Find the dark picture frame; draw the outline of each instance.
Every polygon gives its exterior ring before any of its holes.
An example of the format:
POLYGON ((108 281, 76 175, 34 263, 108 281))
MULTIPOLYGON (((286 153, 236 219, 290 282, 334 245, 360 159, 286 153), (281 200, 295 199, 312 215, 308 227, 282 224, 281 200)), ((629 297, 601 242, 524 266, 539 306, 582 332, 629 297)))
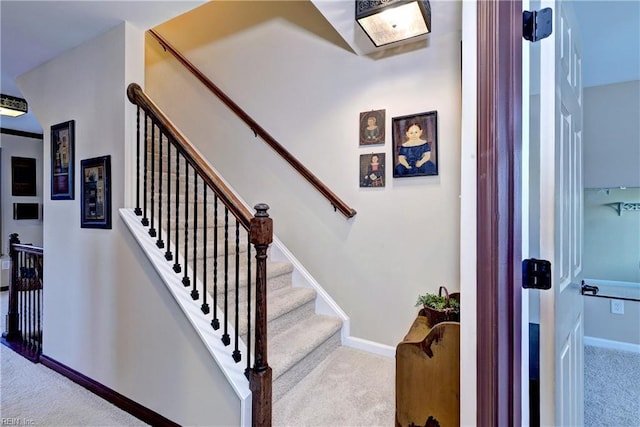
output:
POLYGON ((40 203, 13 203, 13 220, 40 220, 40 203))
POLYGON ((51 126, 51 200, 74 200, 74 156, 75 134, 75 122, 72 120, 51 126))
POLYGON ((385 171, 385 153, 372 153, 360 155, 360 187, 364 188, 367 187, 385 187, 386 176, 385 171))
POLYGON ((81 160, 81 228, 96 228, 111 229, 111 156, 109 155, 89 159, 81 160))
POLYGON ((12 195, 20 197, 25 196, 37 196, 36 169, 36 158, 14 157, 13 155, 11 159, 12 195))
POLYGON ((394 178, 438 175, 437 111, 431 111, 392 118, 393 159, 394 163, 393 174, 394 178))
POLYGON ((384 109, 380 110, 374 110, 360 113, 359 140, 359 145, 365 145, 384 144, 385 140, 385 117, 386 113, 384 109))

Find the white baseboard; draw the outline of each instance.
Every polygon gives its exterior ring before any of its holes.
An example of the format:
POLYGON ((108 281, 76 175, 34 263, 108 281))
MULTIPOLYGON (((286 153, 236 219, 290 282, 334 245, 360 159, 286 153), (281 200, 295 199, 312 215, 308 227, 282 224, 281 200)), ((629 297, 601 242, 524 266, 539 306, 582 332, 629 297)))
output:
POLYGON ((584 339, 584 344, 586 345, 603 348, 618 350, 627 351, 640 354, 640 344, 635 344, 605 339, 593 337, 585 336, 584 339))
POLYGON ((354 348, 375 354, 391 358, 395 358, 396 348, 390 346, 359 338, 348 336, 343 341, 343 345, 349 347, 354 348))

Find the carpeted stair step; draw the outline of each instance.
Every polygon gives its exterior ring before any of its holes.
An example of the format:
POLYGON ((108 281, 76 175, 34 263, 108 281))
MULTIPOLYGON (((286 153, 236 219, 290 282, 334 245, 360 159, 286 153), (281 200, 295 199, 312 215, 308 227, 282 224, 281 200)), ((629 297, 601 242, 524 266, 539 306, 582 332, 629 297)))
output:
MULTIPOLYGON (((272 336, 283 331, 304 319, 307 314, 313 315, 316 294, 314 290, 307 288, 296 288, 289 286, 282 288, 268 291, 267 308, 268 336, 272 336)), ((238 332, 246 343, 247 321, 246 316, 241 316, 239 320, 239 324, 238 332)), ((252 303, 252 308, 255 309, 255 303, 252 303)), ((241 308, 246 304, 240 303, 241 308)))
MULTIPOLYGON (((209 237, 208 238, 209 242, 207 244, 207 258, 213 257, 216 252, 219 259, 218 263, 220 264, 220 258, 223 258, 226 254, 231 257, 235 257, 236 251, 236 246, 235 241, 230 241, 225 253, 225 245, 224 240, 219 238, 217 244, 209 237), (213 251, 217 245, 217 252, 213 251)), ((248 246, 247 239, 241 238, 237 250, 241 257, 245 257, 246 259, 248 246)), ((204 250, 199 246, 197 255, 198 259, 204 258, 204 250)), ((199 233, 198 240, 202 239, 199 233)), ((231 261, 235 263, 235 258, 231 261)), ((252 254, 252 258, 256 257, 252 254)))
MULTIPOLYGON (((284 262, 268 262, 267 267, 267 280, 268 292, 287 286, 291 286, 291 275, 293 271, 293 267, 290 263, 284 262)), ((247 284, 246 273, 246 269, 240 269, 239 292, 240 290, 239 299, 241 302, 246 301, 246 290, 247 284)), ((224 293, 224 267, 219 265, 218 274, 217 297, 221 299, 224 293)), ((228 292, 230 301, 235 301, 235 275, 230 272, 228 275, 228 292)), ((209 277, 213 277, 213 269, 209 267, 207 269, 209 277)), ((213 280, 210 280, 208 287, 213 293, 213 280)), ((255 267, 252 263, 252 276, 255 272, 255 267)))
POLYGON ((272 394, 274 403, 310 372, 315 366, 340 345, 340 332, 342 324, 341 319, 315 314, 269 338, 269 363, 273 371, 273 383, 272 394))
MULTIPOLYGON (((207 229, 218 227, 222 230, 225 225, 225 216, 224 207, 220 202, 216 219, 214 207, 208 199, 207 203, 208 207, 207 212, 207 229)), ((172 196, 170 209, 168 209, 166 204, 167 200, 163 198, 162 205, 163 224, 167 222, 167 218, 171 218, 171 227, 175 228, 175 200, 172 196)), ((185 219, 185 209, 186 205, 183 203, 178 204, 178 215, 179 219, 178 224, 179 229, 184 229, 185 219)), ((198 229, 204 228, 204 222, 203 205, 201 199, 198 202, 198 229)), ((236 220, 230 211, 228 214, 227 224, 229 235, 235 232, 236 220)), ((189 227, 192 228, 194 220, 194 213, 192 199, 189 204, 189 213, 188 218, 189 227)), ((159 200, 156 198, 153 211, 156 219, 158 217, 159 207, 159 200)), ((148 200, 147 207, 147 217, 151 218, 151 204, 148 200)), ((241 233, 246 233, 241 224, 239 226, 241 233)), ((139 207, 144 210, 144 204, 139 207)))
MULTIPOLYGON (((211 260, 217 253, 219 269, 223 264, 223 260, 226 253, 229 258, 229 264, 235 263, 236 246, 235 239, 232 242, 230 239, 226 252, 224 240, 219 237, 217 244, 213 239, 213 234, 207 233, 206 257, 211 260), (217 252, 214 251, 217 245, 217 252)), ((199 229, 197 237, 196 259, 201 260, 205 258, 204 241, 204 234, 199 229)), ((247 258, 248 243, 246 238, 241 238, 237 248, 241 258, 247 258)), ((188 247, 188 257, 192 262, 193 256, 193 242, 190 240, 188 247)), ((175 251, 174 244, 175 233, 172 232, 168 239, 171 243, 171 251, 175 251)), ((179 251, 183 252, 183 234, 178 236, 180 240, 179 251)), ((165 243, 167 239, 166 232, 164 229, 162 235, 165 243)), ((254 250, 252 252, 252 261, 255 257, 254 250)), ((190 237, 193 238, 193 233, 190 233, 190 237)))
MULTIPOLYGON (((292 273, 293 267, 291 263, 285 262, 278 262, 270 261, 267 265, 267 280, 286 274, 292 273)), ((240 288, 247 286, 247 267, 246 269, 247 261, 245 257, 240 257, 239 280, 240 288)), ((228 264, 228 277, 231 283, 232 278, 235 285, 235 271, 236 273, 235 264, 228 264)), ((252 275, 255 275, 256 263, 253 259, 251 264, 252 270, 252 275)), ((212 267, 213 265, 212 259, 207 261, 208 267, 208 271, 213 271, 212 267)), ((221 266, 223 270, 220 270, 220 263, 219 266, 219 274, 224 275, 224 266, 221 266)))

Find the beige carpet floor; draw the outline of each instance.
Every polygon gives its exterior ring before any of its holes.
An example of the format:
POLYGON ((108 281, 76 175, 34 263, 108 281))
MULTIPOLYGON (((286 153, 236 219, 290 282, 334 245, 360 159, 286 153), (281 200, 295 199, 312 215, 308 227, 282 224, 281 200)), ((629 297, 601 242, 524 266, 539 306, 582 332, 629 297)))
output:
POLYGON ((34 364, 1 344, 0 346, 0 411, 3 425, 38 426, 83 426, 142 426, 146 424, 41 364, 34 364))
MULTIPOLYGON (((144 426, 146 424, 66 378, 41 364, 34 364, 0 343, 0 409, 1 425, 34 426, 87 427, 144 426)), ((0 292, 0 331, 5 331, 5 318, 7 311, 8 292, 0 292)))
MULTIPOLYGON (((308 375, 273 405, 273 425, 279 427, 325 426, 330 427, 381 426, 394 426, 395 406, 395 359, 384 357, 345 347, 340 347, 335 350, 308 375)), ((0 344, 0 418, 17 425, 79 427, 94 426, 138 426, 144 423, 41 364, 34 364, 0 344)), ((7 297, 7 292, 1 292, 0 297, 0 328, 4 331, 7 297)))
POLYGON ((640 354, 624 351, 589 346, 585 346, 584 360, 585 364, 584 378, 585 418, 584 423, 585 427, 598 427, 602 426, 619 427, 640 427, 640 354))
POLYGON ((395 425, 395 359, 384 357, 345 347, 338 347, 308 375, 278 401, 274 403, 273 412, 274 426, 318 426, 335 427, 380 426, 390 427, 395 425))

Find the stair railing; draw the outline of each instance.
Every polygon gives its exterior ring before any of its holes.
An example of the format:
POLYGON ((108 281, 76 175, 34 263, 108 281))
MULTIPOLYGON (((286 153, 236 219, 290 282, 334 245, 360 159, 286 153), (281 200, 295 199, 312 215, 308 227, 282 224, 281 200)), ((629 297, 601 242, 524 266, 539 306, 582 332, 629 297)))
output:
POLYGON ((33 361, 37 361, 42 351, 42 313, 43 265, 43 248, 26 244, 21 244, 17 233, 12 233, 10 237, 9 245, 10 265, 10 278, 6 330, 2 336, 6 343, 17 352, 33 361))
POLYGON ((255 216, 244 206, 204 159, 137 84, 131 83, 127 90, 128 99, 137 106, 136 185, 135 189, 136 205, 134 210, 160 250, 165 249, 164 258, 169 262, 173 261, 173 271, 182 277, 182 284, 191 290, 191 299, 201 301, 200 311, 210 320, 212 328, 222 332, 221 339, 225 346, 234 345, 230 355, 237 364, 243 359, 239 345, 241 337, 245 337, 247 351, 245 372, 252 392, 252 425, 257 426, 271 426, 271 404, 272 374, 267 359, 267 250, 273 238, 273 227, 267 204, 257 204, 255 216), (251 254, 255 253, 255 272, 252 272, 251 254), (246 266, 239 256, 246 250, 246 266), (246 323, 239 315, 246 309, 246 323), (255 273, 255 294, 251 293, 255 273), (241 241, 241 233, 246 234, 246 242, 241 241))
POLYGON ((342 200, 306 167, 299 161, 243 110, 223 92, 195 66, 189 61, 165 39, 152 29, 148 31, 160 44, 164 49, 170 53, 189 71, 202 83, 232 111, 258 136, 262 139, 300 174, 329 201, 335 210, 339 210, 342 214, 348 218, 355 216, 357 212, 342 200))

